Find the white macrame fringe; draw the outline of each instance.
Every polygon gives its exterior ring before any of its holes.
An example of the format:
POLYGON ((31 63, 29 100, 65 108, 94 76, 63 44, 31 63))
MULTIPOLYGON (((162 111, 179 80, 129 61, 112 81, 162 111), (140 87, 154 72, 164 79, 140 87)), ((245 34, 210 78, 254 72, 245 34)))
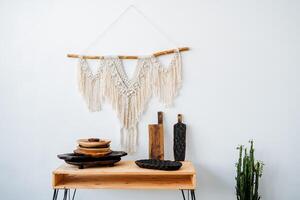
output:
POLYGON ((122 149, 130 154, 136 152, 136 147, 138 142, 137 135, 138 135, 137 130, 137 125, 134 126, 127 129, 123 127, 122 129, 121 127, 121 147, 122 149))
POLYGON ((86 60, 81 58, 79 60, 78 80, 79 84, 79 90, 83 97, 90 111, 93 112, 100 111, 102 102, 106 100, 110 102, 113 108, 117 113, 119 119, 122 125, 121 132, 121 143, 122 149, 129 153, 135 153, 138 139, 137 138, 138 133, 137 126, 140 116, 146 107, 148 102, 152 95, 157 96, 162 103, 167 106, 172 105, 173 101, 177 94, 181 86, 182 77, 181 68, 181 62, 180 53, 176 52, 168 67, 164 68, 154 56, 142 57, 138 59, 137 67, 133 78, 129 80, 124 70, 124 67, 121 60, 116 57, 106 57, 99 60, 100 65, 96 73, 93 74, 86 60))

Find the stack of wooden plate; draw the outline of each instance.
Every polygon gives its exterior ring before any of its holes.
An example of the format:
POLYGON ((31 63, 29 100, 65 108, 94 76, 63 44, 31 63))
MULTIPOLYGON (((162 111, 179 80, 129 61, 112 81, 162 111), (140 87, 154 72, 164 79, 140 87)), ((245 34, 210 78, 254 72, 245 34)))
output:
POLYGON ((110 148, 110 141, 108 140, 103 140, 96 138, 92 138, 88 139, 80 139, 77 141, 78 145, 77 149, 73 151, 75 152, 73 153, 84 155, 95 157, 104 157, 110 154, 112 151, 110 148))
POLYGON ((59 154, 57 158, 63 159, 66 163, 77 166, 81 169, 82 168, 89 167, 108 166, 112 166, 116 163, 120 161, 122 157, 127 155, 127 153, 122 151, 112 151, 110 148, 110 141, 108 140, 103 140, 96 138, 92 138, 88 139, 80 139, 77 141, 78 145, 77 149, 72 153, 59 154))

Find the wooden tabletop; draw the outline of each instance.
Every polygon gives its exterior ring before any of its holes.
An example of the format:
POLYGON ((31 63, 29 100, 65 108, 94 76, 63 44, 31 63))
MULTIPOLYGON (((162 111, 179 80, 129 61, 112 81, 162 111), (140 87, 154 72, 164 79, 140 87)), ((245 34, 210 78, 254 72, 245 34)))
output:
POLYGON ((195 189, 196 185, 196 172, 192 162, 185 161, 180 169, 175 171, 166 171, 140 168, 132 161, 120 161, 112 167, 99 167, 80 169, 72 165, 64 164, 59 167, 55 170, 53 172, 52 182, 53 188, 75 188, 98 189, 102 188, 119 189, 195 189))

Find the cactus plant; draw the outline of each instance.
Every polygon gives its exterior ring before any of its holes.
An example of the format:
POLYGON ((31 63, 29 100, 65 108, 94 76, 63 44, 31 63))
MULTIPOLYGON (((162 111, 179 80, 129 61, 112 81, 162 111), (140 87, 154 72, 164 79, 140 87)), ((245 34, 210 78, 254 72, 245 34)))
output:
POLYGON ((250 149, 249 154, 246 147, 245 149, 243 145, 238 146, 237 148, 239 151, 239 158, 237 163, 236 164, 236 172, 237 170, 236 179, 236 194, 237 200, 260 200, 260 195, 258 194, 259 180, 261 178, 263 169, 263 163, 260 161, 256 161, 254 157, 254 153, 253 142, 251 139, 250 144, 250 149))

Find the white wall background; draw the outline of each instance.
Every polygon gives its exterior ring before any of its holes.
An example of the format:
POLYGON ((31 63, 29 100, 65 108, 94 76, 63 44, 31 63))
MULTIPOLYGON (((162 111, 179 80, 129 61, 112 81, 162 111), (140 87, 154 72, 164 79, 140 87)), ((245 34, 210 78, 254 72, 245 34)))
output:
MULTIPOLYGON (((184 121, 188 124, 187 159, 194 161, 198 174, 198 189, 196 193, 198 199, 209 200, 224 200, 235 199, 235 163, 237 159, 236 146, 254 138, 256 148, 256 157, 266 163, 260 191, 263 199, 274 200, 299 199, 300 174, 299 147, 299 59, 299 12, 300 6, 299 1, 275 1, 205 0, 129 1, 125 0, 111 1, 80 1, 76 0, 30 1, 0 0, 0 128, 1 132, 0 187, 1 199, 10 200, 24 199, 39 200, 51 198, 51 172, 63 161, 56 159, 56 154, 73 151, 76 139, 92 136, 111 138, 114 149, 118 149, 119 139, 119 123, 109 104, 99 113, 90 114, 77 90, 76 79, 76 60, 66 58, 66 53, 79 53, 129 5, 133 3, 182 46, 190 46, 192 51, 183 53, 184 73, 183 87, 172 109, 164 109, 154 98, 140 121, 140 145, 137 154, 126 159, 147 158, 147 124, 156 122, 156 111, 161 110, 165 111, 166 133, 166 157, 172 160, 172 125, 176 122, 176 113, 184 113, 184 121)), ((174 47, 155 30, 147 24, 133 11, 128 13, 107 35, 90 49, 89 54, 148 54, 155 51, 174 47)), ((179 191, 107 190, 95 191, 83 190, 78 193, 77 199, 181 199, 179 191)), ((132 72, 134 63, 127 63, 126 71, 132 72)))

